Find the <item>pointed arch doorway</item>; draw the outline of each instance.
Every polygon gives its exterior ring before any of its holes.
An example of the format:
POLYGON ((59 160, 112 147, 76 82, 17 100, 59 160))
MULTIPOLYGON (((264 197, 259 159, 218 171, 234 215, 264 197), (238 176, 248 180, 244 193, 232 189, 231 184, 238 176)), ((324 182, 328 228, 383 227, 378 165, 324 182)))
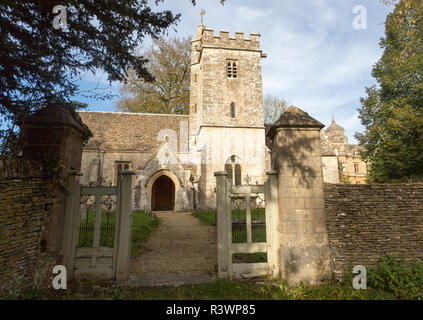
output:
POLYGON ((154 182, 152 186, 151 201, 151 206, 153 211, 173 211, 175 204, 175 185, 173 181, 169 177, 165 175, 160 175, 154 182))

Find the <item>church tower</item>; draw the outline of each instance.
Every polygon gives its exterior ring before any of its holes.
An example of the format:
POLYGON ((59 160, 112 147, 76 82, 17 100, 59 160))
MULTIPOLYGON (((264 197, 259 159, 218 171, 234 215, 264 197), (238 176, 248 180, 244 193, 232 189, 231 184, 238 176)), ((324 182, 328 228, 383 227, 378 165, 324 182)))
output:
POLYGON ((202 23, 198 28, 196 35, 191 44, 190 120, 190 159, 196 166, 196 175, 199 179, 198 184, 199 205, 203 208, 210 208, 215 206, 215 181, 214 172, 226 170, 231 181, 236 184, 243 183, 247 177, 251 179, 251 183, 262 183, 265 175, 265 135, 263 110, 261 58, 267 57, 260 48, 260 34, 252 33, 247 40, 242 32, 235 32, 235 37, 230 37, 228 31, 220 31, 219 36, 214 35, 214 30, 205 28, 202 23))

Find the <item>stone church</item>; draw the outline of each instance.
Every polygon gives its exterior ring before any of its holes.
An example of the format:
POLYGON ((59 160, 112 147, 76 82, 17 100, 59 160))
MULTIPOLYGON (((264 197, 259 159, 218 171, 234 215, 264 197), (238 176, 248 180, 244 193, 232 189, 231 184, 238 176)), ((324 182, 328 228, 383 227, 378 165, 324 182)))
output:
MULTIPOLYGON (((269 125, 264 125, 261 61, 267 55, 260 49, 260 34, 253 33, 246 39, 241 31, 230 37, 228 31, 221 31, 217 37, 212 30, 200 25, 191 44, 190 115, 79 111, 80 117, 94 134, 83 150, 81 169, 83 184, 105 183, 115 185, 119 174, 123 170, 135 171, 133 182, 133 205, 135 209, 152 210, 170 210, 181 211, 197 209, 211 209, 216 207, 216 182, 213 172, 225 170, 233 184, 262 184, 266 178, 266 172, 270 170, 270 150, 266 143, 266 132, 269 125)), ((351 148, 343 134, 334 123, 322 135, 322 157, 325 181, 335 183, 339 182, 338 173, 339 156, 348 157, 351 148)))

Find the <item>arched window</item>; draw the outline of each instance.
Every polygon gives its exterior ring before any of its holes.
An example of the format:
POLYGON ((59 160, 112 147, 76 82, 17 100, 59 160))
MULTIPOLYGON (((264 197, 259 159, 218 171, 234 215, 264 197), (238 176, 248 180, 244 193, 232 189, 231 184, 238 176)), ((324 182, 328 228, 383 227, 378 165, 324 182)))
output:
POLYGON ((119 162, 115 162, 116 181, 116 186, 119 179, 119 175, 123 172, 121 171, 129 170, 131 169, 131 165, 130 162, 126 162, 120 161, 119 162))
POLYGON ((117 171, 116 181, 120 180, 119 179, 119 175, 121 174, 122 170, 122 164, 118 164, 117 167, 116 173, 117 171))
POLYGON ((234 185, 241 185, 242 183, 242 165, 240 159, 236 156, 234 155, 230 157, 225 164, 225 171, 227 174, 227 178, 233 186, 234 185))
POLYGON ((233 101, 230 106, 230 110, 231 118, 235 118, 236 116, 235 108, 235 104, 233 101))
POLYGON ((233 180, 233 169, 232 164, 230 164, 226 163, 225 166, 225 171, 227 174, 227 178, 232 184, 233 180))
POLYGON ((237 163, 235 165, 235 171, 234 169, 235 176, 235 180, 234 178, 235 184, 236 185, 241 185, 242 181, 241 172, 241 165, 237 163))

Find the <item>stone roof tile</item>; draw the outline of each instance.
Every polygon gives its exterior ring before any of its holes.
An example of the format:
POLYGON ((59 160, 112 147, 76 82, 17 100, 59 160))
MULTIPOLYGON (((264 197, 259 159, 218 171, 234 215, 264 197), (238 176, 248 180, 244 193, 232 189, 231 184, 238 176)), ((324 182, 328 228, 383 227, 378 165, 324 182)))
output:
POLYGON ((317 128, 321 129, 325 126, 323 124, 310 116, 305 112, 298 108, 291 105, 286 111, 282 113, 279 119, 272 125, 267 134, 267 136, 272 140, 275 135, 277 129, 283 127, 311 128, 317 128))
POLYGON ((158 147, 161 142, 157 138, 159 132, 163 129, 170 129, 175 132, 179 143, 181 121, 188 121, 189 115, 158 114, 136 113, 108 112, 84 111, 79 111, 78 113, 83 122, 87 125, 93 134, 93 136, 86 145, 85 149, 105 150, 114 151, 137 151, 148 152, 158 147))

